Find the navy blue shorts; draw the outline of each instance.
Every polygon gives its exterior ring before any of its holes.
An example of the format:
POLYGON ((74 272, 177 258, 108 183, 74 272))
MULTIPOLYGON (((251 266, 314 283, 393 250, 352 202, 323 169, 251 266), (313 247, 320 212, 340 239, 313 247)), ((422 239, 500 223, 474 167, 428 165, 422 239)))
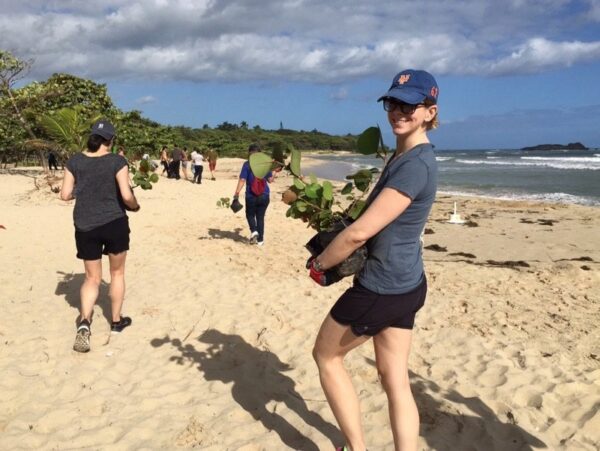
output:
POLYGON ((129 237, 130 231, 128 221, 128 217, 125 216, 98 227, 89 231, 75 231, 75 237, 77 252, 77 258, 85 260, 97 260, 102 258, 102 254, 117 254, 129 250, 129 237))
POLYGON ((427 282, 425 276, 418 287, 411 291, 403 294, 383 295, 374 292, 363 287, 356 279, 353 286, 344 292, 331 309, 330 314, 335 321, 343 325, 350 325, 353 333, 358 336, 364 335, 374 336, 387 327, 393 327, 405 329, 413 329, 415 316, 424 304, 427 291, 427 282))

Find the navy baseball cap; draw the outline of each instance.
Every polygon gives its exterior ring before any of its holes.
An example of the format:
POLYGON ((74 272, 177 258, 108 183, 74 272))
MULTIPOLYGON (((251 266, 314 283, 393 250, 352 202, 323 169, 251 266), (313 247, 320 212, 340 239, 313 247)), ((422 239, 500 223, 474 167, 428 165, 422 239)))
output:
POLYGON ((111 139, 115 136, 116 132, 114 126, 107 120, 103 119, 98 121, 92 126, 91 133, 92 134, 98 135, 102 137, 107 140, 111 139))
POLYGON ((427 99, 433 103, 437 103, 439 89, 435 78, 429 73, 425 71, 409 69, 398 73, 394 78, 392 84, 387 93, 379 98, 378 102, 388 98, 397 100, 413 105, 421 103, 427 99))

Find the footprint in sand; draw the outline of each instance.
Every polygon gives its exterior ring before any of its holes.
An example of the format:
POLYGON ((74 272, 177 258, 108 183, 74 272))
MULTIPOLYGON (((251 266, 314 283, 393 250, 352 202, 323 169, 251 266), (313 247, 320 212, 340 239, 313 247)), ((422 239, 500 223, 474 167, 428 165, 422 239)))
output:
POLYGON ((543 398, 541 394, 531 387, 527 386, 528 387, 521 387, 515 390, 513 397, 513 401, 519 406, 524 407, 533 407, 538 409, 542 407, 543 402, 543 398))
POLYGON ((495 366, 486 369, 481 373, 477 379, 479 383, 487 387, 491 387, 495 388, 503 385, 507 382, 507 378, 505 374, 508 368, 505 366, 495 366))

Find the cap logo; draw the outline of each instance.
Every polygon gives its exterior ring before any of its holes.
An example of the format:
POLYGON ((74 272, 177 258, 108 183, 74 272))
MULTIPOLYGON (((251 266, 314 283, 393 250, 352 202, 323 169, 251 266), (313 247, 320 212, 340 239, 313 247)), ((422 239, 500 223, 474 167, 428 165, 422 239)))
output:
POLYGON ((437 98, 439 91, 440 90, 436 87, 432 87, 430 93, 433 98, 437 98))
POLYGON ((398 84, 402 85, 403 84, 407 83, 410 79, 410 74, 404 74, 400 76, 398 80, 398 84))
POLYGON ((104 124, 103 123, 99 123, 101 124, 98 124, 98 128, 101 129, 103 129, 104 124))

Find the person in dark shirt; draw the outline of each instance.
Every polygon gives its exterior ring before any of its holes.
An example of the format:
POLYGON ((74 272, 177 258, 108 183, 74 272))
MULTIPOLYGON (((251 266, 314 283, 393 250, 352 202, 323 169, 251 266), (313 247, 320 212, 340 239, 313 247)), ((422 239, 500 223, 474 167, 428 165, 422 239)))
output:
POLYGON ((184 157, 184 152, 175 145, 172 152, 172 156, 169 168, 169 178, 174 178, 178 180, 180 179, 180 173, 181 163, 184 157))
POLYGON ((83 260, 85 272, 85 279, 80 291, 81 307, 73 349, 78 352, 88 352, 90 348, 91 325, 94 306, 97 300, 102 276, 102 254, 108 254, 111 278, 110 294, 112 318, 111 331, 116 334, 132 323, 131 318, 120 316, 125 292, 125 262, 129 244, 129 235, 130 231, 126 211, 138 211, 140 207, 130 186, 127 160, 122 156, 110 153, 115 137, 115 130, 112 124, 104 119, 94 124, 87 142, 87 150, 72 156, 67 162, 60 196, 63 201, 76 200, 73 212, 77 257, 83 260))
POLYGON ((49 168, 51 171, 55 171, 58 170, 58 162, 55 154, 53 153, 55 152, 50 151, 48 155, 48 162, 49 168))

